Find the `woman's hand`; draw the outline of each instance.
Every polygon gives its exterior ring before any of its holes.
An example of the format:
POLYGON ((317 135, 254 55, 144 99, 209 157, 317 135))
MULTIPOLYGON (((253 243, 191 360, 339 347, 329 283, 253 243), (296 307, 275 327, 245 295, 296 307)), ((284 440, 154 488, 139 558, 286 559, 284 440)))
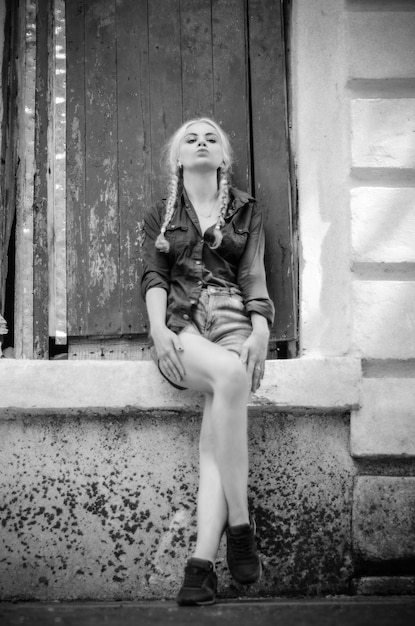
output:
POLYGON ((179 382, 183 379, 185 372, 182 364, 177 353, 183 352, 183 347, 178 336, 165 325, 160 325, 155 328, 152 327, 150 334, 153 340, 160 368, 167 377, 179 382))
POLYGON ((253 330, 252 334, 248 338, 243 345, 240 358, 243 363, 246 364, 248 377, 252 381, 251 386, 251 390, 255 393, 259 387, 264 374, 265 365, 268 349, 269 334, 268 322, 264 317, 254 312, 251 315, 251 319, 253 330))
POLYGON ((255 393, 259 387, 264 374, 265 364, 268 348, 269 332, 257 332, 253 331, 243 345, 240 358, 243 363, 246 364, 248 377, 252 381, 251 386, 251 390, 255 393))

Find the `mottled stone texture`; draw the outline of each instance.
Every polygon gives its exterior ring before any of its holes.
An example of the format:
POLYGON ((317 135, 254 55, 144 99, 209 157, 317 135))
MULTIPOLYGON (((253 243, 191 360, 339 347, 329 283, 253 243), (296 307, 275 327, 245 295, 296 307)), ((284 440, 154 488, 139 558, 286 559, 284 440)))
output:
MULTIPOLYGON (((195 501, 197 482, 197 449, 200 415, 187 412, 142 412, 137 411, 108 415, 88 413, 76 415, 11 415, 0 423, 0 452, 2 463, 0 482, 0 599, 135 599, 173 597, 181 580, 184 562, 195 540, 195 501)), ((250 498, 256 515, 264 572, 262 581, 247 592, 235 587, 227 572, 224 540, 218 558, 220 594, 227 597, 248 593, 252 595, 345 593, 352 573, 351 552, 351 498, 354 469, 348 450, 349 415, 292 415, 260 411, 250 415, 250 451, 251 459, 250 498)))
POLYGON ((389 561, 394 562, 404 561, 415 563, 415 477, 400 477, 362 476, 357 478, 354 492, 353 519, 353 539, 355 553, 359 560, 371 562, 389 561))

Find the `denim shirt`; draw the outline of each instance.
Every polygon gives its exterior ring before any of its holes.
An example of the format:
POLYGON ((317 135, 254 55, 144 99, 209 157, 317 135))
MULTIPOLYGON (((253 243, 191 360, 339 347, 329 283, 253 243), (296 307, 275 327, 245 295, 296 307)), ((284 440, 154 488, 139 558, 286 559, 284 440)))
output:
POLYGON ((165 208, 164 202, 158 203, 147 211, 144 218, 144 235, 142 243, 143 261, 144 269, 141 284, 142 295, 144 299, 148 290, 155 287, 166 289, 168 296, 166 325, 177 333, 187 325, 192 316, 192 308, 197 305, 202 290, 207 284, 225 287, 240 287, 248 313, 256 312, 266 318, 271 326, 274 318, 274 306, 268 294, 264 264, 264 249, 263 214, 256 202, 246 193, 232 187, 230 202, 222 231, 223 239, 221 245, 216 249, 211 249, 209 245, 213 240, 213 225, 202 234, 197 214, 184 191, 181 195, 165 234, 170 246, 168 254, 155 249, 155 240, 159 234, 165 208))

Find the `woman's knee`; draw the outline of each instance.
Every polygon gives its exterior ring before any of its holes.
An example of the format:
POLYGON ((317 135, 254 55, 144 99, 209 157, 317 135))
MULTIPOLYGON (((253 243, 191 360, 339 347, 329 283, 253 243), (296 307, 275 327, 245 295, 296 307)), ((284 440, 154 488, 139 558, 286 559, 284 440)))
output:
POLYGON ((235 356, 230 353, 223 361, 217 371, 216 381, 215 382, 217 391, 226 392, 230 394, 242 394, 248 389, 248 379, 245 365, 235 356))

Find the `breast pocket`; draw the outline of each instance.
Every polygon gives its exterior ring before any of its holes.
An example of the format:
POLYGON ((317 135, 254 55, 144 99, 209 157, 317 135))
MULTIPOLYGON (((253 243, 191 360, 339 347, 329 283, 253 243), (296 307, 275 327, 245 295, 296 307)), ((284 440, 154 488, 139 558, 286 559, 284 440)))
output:
POLYGON ((170 245, 170 253, 173 253, 175 255, 183 251, 188 243, 188 225, 181 223, 173 223, 168 225, 166 229, 165 236, 168 241, 170 245))
POLYGON ((223 238, 220 250, 222 257, 234 264, 237 264, 243 253, 247 243, 249 235, 249 231, 247 227, 233 223, 230 223, 225 226, 222 231, 223 238))
POLYGON ((234 222, 233 224, 233 228, 231 232, 234 247, 238 254, 242 254, 242 253, 245 248, 249 235, 249 230, 247 226, 243 224, 241 225, 234 222))

